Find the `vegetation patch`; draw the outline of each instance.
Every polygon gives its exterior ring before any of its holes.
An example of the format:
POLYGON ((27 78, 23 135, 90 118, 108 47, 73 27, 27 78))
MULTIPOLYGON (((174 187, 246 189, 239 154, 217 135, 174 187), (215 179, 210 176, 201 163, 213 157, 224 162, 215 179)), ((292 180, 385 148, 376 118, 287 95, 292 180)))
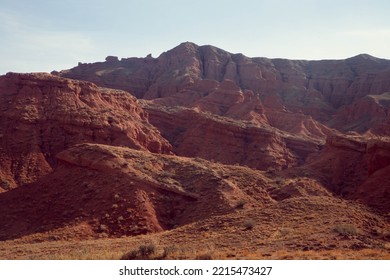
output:
POLYGON ((356 226, 352 224, 338 224, 334 227, 334 231, 343 236, 354 236, 358 234, 358 230, 356 226))
POLYGON ((244 225, 245 230, 251 230, 253 229, 255 225, 255 221, 252 219, 246 219, 244 222, 243 227, 244 225))

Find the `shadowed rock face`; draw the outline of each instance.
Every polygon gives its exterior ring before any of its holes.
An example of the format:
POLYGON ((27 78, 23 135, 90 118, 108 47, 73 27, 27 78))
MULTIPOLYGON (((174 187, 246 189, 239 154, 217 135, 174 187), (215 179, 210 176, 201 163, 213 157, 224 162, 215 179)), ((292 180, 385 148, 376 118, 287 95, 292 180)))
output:
POLYGON ((356 199, 362 201, 384 213, 390 212, 390 204, 386 202, 390 199, 389 184, 389 177, 388 173, 390 166, 390 142, 388 138, 383 138, 353 135, 334 134, 328 136, 325 146, 319 153, 308 156, 306 163, 301 167, 313 177, 318 179, 329 189, 333 192, 347 198, 356 199))
POLYGON ((0 77, 0 170, 1 182, 0 189, 9 189, 19 184, 31 182, 48 173, 56 165, 55 154, 77 143, 89 142, 123 146, 160 153, 170 153, 170 145, 147 120, 147 114, 139 107, 135 98, 123 91, 100 88, 89 82, 83 82, 61 78, 47 74, 10 74, 0 77))

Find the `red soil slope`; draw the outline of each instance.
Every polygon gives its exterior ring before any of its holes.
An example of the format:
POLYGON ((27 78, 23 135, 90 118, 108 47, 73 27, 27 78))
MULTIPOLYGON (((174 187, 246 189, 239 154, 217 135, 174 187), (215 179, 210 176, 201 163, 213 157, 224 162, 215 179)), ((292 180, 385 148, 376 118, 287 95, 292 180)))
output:
POLYGON ((252 250, 259 247, 269 250, 282 247, 297 250, 331 250, 339 247, 359 249, 377 247, 388 239, 389 225, 383 217, 356 203, 335 197, 316 180, 306 177, 295 178, 281 177, 273 179, 274 175, 238 166, 228 166, 197 159, 157 154, 125 148, 94 144, 81 144, 62 152, 58 156, 60 163, 55 171, 36 182, 7 192, 0 195, 0 240, 22 238, 21 242, 33 242, 88 239, 130 236, 146 233, 150 234, 168 230, 166 237, 178 245, 185 240, 187 246, 200 245, 200 239, 214 240, 214 246, 229 247, 226 242, 252 250), (346 225, 351 225, 353 232, 345 234, 339 229, 346 225), (253 227, 249 230, 247 225, 250 221, 253 227))

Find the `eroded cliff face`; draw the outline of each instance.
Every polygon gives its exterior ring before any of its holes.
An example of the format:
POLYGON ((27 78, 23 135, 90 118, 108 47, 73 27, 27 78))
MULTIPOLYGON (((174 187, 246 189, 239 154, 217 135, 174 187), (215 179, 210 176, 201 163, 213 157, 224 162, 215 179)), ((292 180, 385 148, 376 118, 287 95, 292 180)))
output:
POLYGON ((0 163, 1 189, 6 190, 21 184, 32 182, 51 171, 56 164, 55 155, 59 152, 77 143, 89 142, 123 146, 159 153, 170 153, 171 146, 147 120, 147 114, 138 105, 137 100, 126 92, 98 87, 90 82, 84 82, 61 78, 47 74, 16 74, 10 73, 0 78, 0 163))
POLYGON ((233 164, 246 165, 252 168, 263 170, 272 169, 284 169, 302 164, 310 153, 317 153, 322 145, 322 140, 287 134, 267 124, 261 125, 255 124, 251 121, 244 121, 200 112, 195 109, 163 107, 147 101, 142 101, 142 105, 149 115, 149 121, 159 129, 164 137, 172 144, 174 152, 179 155, 191 157, 199 157, 227 164, 233 164))
MULTIPOLYGON (((61 76, 90 80, 104 85, 108 82, 115 87, 128 89, 138 97, 146 99, 141 105, 149 112, 151 121, 171 143, 176 154, 219 161, 228 164, 243 164, 261 170, 272 168, 284 170, 301 166, 307 168, 333 192, 350 196, 358 189, 365 193, 376 186, 369 186, 377 171, 388 167, 386 141, 390 131, 389 101, 390 83, 390 61, 364 54, 342 60, 327 60, 313 61, 259 58, 250 58, 240 54, 233 54, 212 46, 200 46, 187 42, 154 58, 133 58, 90 64, 82 64, 75 68, 56 73, 61 76), (381 138, 380 149, 368 144, 381 138)), ((384 187, 380 187, 379 193, 383 195, 384 187)))
MULTIPOLYGON (((325 238, 334 233, 333 224, 352 220, 367 238, 385 238, 376 236, 368 225, 374 216, 379 217, 374 224, 382 230, 387 230, 386 215, 389 211, 390 125, 389 109, 390 75, 390 62, 365 55, 344 60, 296 61, 283 59, 249 58, 241 54, 232 54, 215 47, 184 43, 158 57, 120 59, 108 56, 105 62, 82 64, 72 69, 50 74, 9 74, 0 77, 0 193, 0 239, 59 235, 61 239, 83 239, 154 233, 174 228, 203 230, 202 222, 215 220, 214 216, 235 220, 235 234, 242 233, 242 220, 249 213, 262 225, 264 217, 273 217, 269 222, 269 235, 273 240, 275 220, 281 228, 288 222, 295 229, 296 220, 313 221, 313 237, 321 226, 325 238), (247 204, 244 216, 236 206, 244 200, 247 204), (326 227, 322 219, 325 215, 328 219, 326 227), (12 205, 24 205, 20 210, 12 205)), ((302 244, 307 245, 306 235, 302 235, 302 244)), ((303 233, 308 226, 302 225, 303 233)))
MULTIPOLYGON (((379 95, 390 90, 390 62, 367 55, 361 55, 343 60, 331 60, 313 61, 259 58, 250 58, 240 54, 233 54, 212 46, 199 46, 188 42, 180 45, 173 49, 162 54, 157 58, 132 58, 117 60, 109 59, 105 62, 89 64, 81 64, 75 68, 55 73, 61 76, 92 81, 100 85, 128 90, 139 98, 152 99, 169 99, 161 102, 173 104, 174 99, 178 105, 193 106, 195 101, 199 99, 200 105, 206 102, 212 102, 212 96, 206 98, 206 95, 216 93, 219 99, 224 98, 223 93, 214 90, 224 84, 226 80, 231 81, 237 89, 243 92, 250 91, 262 101, 266 111, 283 110, 293 113, 299 113, 310 117, 317 121, 342 130, 367 131, 367 125, 356 126, 353 119, 340 124, 337 120, 332 121, 333 115, 344 111, 344 106, 349 106, 368 95, 379 95)), ((204 110, 214 113, 221 113, 212 106, 199 106, 204 110)), ((378 120, 378 127, 382 120, 378 120)))
POLYGON ((390 142, 388 137, 380 137, 353 135, 334 134, 328 136, 326 143, 322 151, 317 154, 312 154, 302 167, 309 175, 319 179, 327 188, 334 192, 347 198, 354 199, 362 201, 371 206, 384 213, 390 212, 390 206, 387 202, 390 198, 388 173, 390 166, 390 142))
POLYGON ((343 132, 350 131, 355 131, 362 134, 370 134, 386 136, 390 134, 390 117, 389 113, 390 101, 390 92, 386 92, 376 95, 367 95, 357 100, 350 105, 342 107, 328 124, 329 125, 343 132))

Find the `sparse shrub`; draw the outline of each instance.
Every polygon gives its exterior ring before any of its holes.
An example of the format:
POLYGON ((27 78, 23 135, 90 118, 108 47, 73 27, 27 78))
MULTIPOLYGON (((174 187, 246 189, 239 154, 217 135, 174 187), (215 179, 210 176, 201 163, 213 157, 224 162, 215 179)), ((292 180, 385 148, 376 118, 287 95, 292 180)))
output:
POLYGON ((213 257, 211 253, 204 253, 197 255, 195 258, 195 260, 213 260, 213 257))
POLYGON ((358 230, 355 225, 351 224, 337 224, 333 230, 341 235, 346 236, 351 236, 356 235, 358 234, 358 230))
POLYGON ((163 248, 163 253, 161 257, 161 259, 165 259, 167 258, 175 252, 177 251, 177 247, 176 249, 175 245, 169 245, 171 246, 167 246, 163 248))
POLYGON ((100 224, 99 229, 101 232, 105 232, 108 231, 108 227, 106 225, 102 224, 100 224))
POLYGON ((144 257, 148 257, 153 254, 155 253, 156 248, 154 244, 144 244, 146 245, 141 245, 139 248, 140 255, 144 257))
POLYGON ((114 121, 114 120, 113 116, 108 116, 107 118, 107 122, 111 125, 114 121))
POLYGON ((282 236, 286 236, 290 234, 290 230, 286 228, 280 228, 279 231, 281 235, 282 236))
POLYGON ((133 250, 129 252, 124 254, 120 259, 121 260, 135 260, 139 258, 139 250, 133 250))
POLYGON ((275 174, 275 170, 276 171, 274 167, 268 167, 266 171, 267 174, 275 174))
POLYGON ((121 258, 121 260, 144 260, 153 259, 152 255, 154 254, 156 250, 156 246, 153 244, 142 244, 144 245, 140 245, 138 249, 136 249, 124 254, 121 258))
POLYGON ((237 201, 235 208, 239 209, 243 209, 246 203, 246 201, 242 199, 241 199, 237 201))
POLYGON ((7 190, 11 189, 12 185, 7 181, 2 179, 0 179, 0 187, 1 187, 6 190, 7 190))
POLYGON ((253 228, 255 225, 255 221, 252 219, 248 219, 244 221, 244 225, 243 223, 245 229, 248 230, 254 229, 253 228))
POLYGON ((283 182, 283 178, 281 177, 277 177, 275 178, 275 182, 277 185, 281 185, 283 182))

